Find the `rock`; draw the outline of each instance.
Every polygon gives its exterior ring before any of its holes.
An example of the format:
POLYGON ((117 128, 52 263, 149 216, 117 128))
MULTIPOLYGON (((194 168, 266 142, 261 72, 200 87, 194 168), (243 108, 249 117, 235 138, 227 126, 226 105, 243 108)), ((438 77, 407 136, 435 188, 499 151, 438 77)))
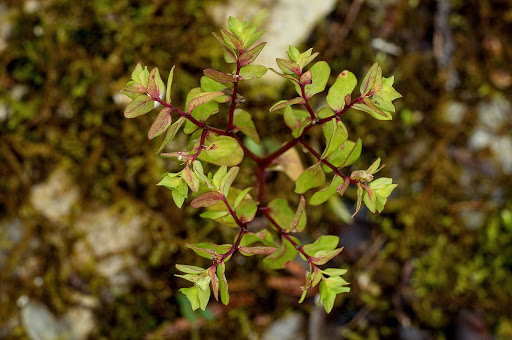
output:
POLYGON ((59 168, 58 170, 54 171, 45 182, 33 186, 30 195, 30 201, 33 207, 49 220, 56 223, 61 223, 66 221, 70 214, 73 204, 75 204, 79 197, 79 188, 75 185, 67 172, 59 168))
POLYGON ((293 312, 277 320, 271 324, 267 330, 263 333, 262 338, 264 340, 273 340, 277 339, 284 340, 301 340, 306 339, 306 333, 304 329, 305 319, 303 315, 297 312, 293 312))
POLYGON ((138 215, 133 215, 128 212, 119 212, 112 208, 102 208, 86 212, 79 217, 75 224, 76 231, 84 234, 83 239, 74 244, 72 261, 76 267, 80 268, 95 263, 94 269, 100 276, 107 277, 115 293, 124 292, 134 280, 143 283, 148 283, 147 275, 139 266, 137 255, 144 253, 149 250, 149 239, 143 228, 144 219, 138 215))
MULTIPOLYGON (((275 60, 277 57, 286 58, 289 45, 295 46, 304 40, 310 33, 319 20, 327 16, 334 8, 336 4, 335 0, 312 1, 308 0, 262 0, 247 2, 243 2, 235 0, 231 0, 226 4, 215 4, 210 12, 217 23, 222 26, 226 25, 229 16, 235 17, 242 21, 250 20, 254 17, 262 14, 262 8, 266 9, 264 13, 268 15, 263 26, 259 27, 266 31, 261 41, 266 41, 268 42, 256 61, 256 64, 261 64, 268 67, 277 68, 275 60)), ((275 77, 272 80, 281 78, 275 77)))
POLYGON ((45 305, 34 301, 28 301, 21 309, 21 320, 26 333, 31 340, 44 340, 67 339, 71 339, 64 324, 58 321, 45 305))
POLYGON ((479 123, 484 127, 491 131, 497 131, 501 127, 508 121, 510 121, 512 114, 512 107, 510 102, 503 98, 498 98, 487 102, 481 102, 478 106, 478 115, 479 123))
POLYGON ((77 307, 70 308, 62 318, 56 318, 44 304, 35 301, 31 301, 24 296, 19 299, 28 300, 20 303, 22 324, 28 337, 32 340, 53 340, 57 339, 66 340, 83 340, 87 339, 89 335, 95 327, 95 323, 93 313, 91 310, 85 308, 77 307))
POLYGON ((21 220, 17 218, 14 219, 0 222, 0 270, 2 269, 11 249, 13 248, 13 246, 20 242, 25 234, 25 228, 21 220))
POLYGON ((446 106, 444 112, 445 119, 449 122, 454 125, 457 125, 461 123, 468 110, 468 109, 467 105, 460 102, 455 101, 451 101, 446 104, 446 106))

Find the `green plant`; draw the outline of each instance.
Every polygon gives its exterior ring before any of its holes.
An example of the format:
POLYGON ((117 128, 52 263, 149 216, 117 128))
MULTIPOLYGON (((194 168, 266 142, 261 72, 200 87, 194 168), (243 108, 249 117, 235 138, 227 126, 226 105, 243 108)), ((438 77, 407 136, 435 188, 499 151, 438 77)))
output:
POLYGON ((226 63, 236 64, 232 74, 210 69, 205 70, 199 87, 191 90, 186 98, 185 111, 171 103, 171 87, 174 71, 172 67, 166 87, 156 67, 150 71, 139 63, 132 74, 132 79, 121 92, 133 99, 123 112, 128 119, 151 112, 157 102, 163 106, 147 134, 150 139, 165 133, 165 137, 158 151, 159 154, 183 126, 184 134, 190 135, 188 149, 160 155, 175 158, 185 166, 181 172, 166 173, 158 184, 170 189, 176 205, 181 208, 190 191, 193 198, 189 205, 195 208, 207 208, 200 216, 240 230, 233 244, 216 245, 209 243, 187 244, 198 255, 214 261, 207 269, 194 266, 177 264, 176 268, 185 274, 177 276, 195 283, 192 287, 180 289, 190 301, 193 309, 205 309, 211 293, 225 304, 229 303, 228 285, 225 274, 225 264, 237 250, 244 256, 265 255, 263 262, 270 269, 282 269, 299 254, 309 265, 300 302, 304 299, 309 288, 319 285, 320 299, 326 311, 331 311, 337 294, 349 291, 348 283, 342 277, 346 269, 320 268, 341 252, 338 236, 324 235, 311 244, 303 244, 291 234, 304 231, 306 224, 306 201, 302 194, 296 212, 292 210, 287 200, 278 197, 267 202, 265 195, 265 173, 270 166, 283 161, 283 155, 299 143, 315 158, 315 163, 295 178, 295 192, 299 194, 324 185, 327 173, 332 177, 329 185, 313 194, 310 199, 310 205, 320 205, 337 193, 342 196, 351 184, 357 188, 356 214, 363 201, 371 212, 381 212, 391 192, 396 186, 389 177, 374 180, 374 175, 382 168, 380 157, 367 170, 355 170, 348 176, 340 170, 351 165, 359 158, 362 147, 361 140, 348 141, 348 132, 340 117, 350 109, 363 111, 380 120, 390 120, 394 111, 393 100, 402 96, 392 88, 393 78, 383 78, 380 66, 374 64, 364 78, 360 87, 361 95, 352 100, 352 93, 357 84, 356 77, 349 71, 342 71, 329 89, 326 99, 328 105, 317 112, 310 106, 310 98, 325 90, 330 74, 330 66, 324 61, 319 61, 306 71, 305 67, 319 55, 310 49, 302 53, 290 45, 287 60, 278 58, 277 63, 282 72, 272 71, 291 82, 299 96, 289 100, 281 100, 271 107, 270 111, 283 110, 284 121, 291 130, 292 138, 268 155, 260 155, 240 138, 239 132, 258 145, 260 138, 251 116, 246 110, 236 108, 245 101, 239 92, 238 82, 262 77, 268 68, 252 64, 267 43, 263 42, 252 47, 264 32, 230 17, 227 27, 214 36, 222 48, 226 63), (254 168, 255 187, 239 189, 232 186, 240 170, 238 166, 246 156, 256 164, 254 168), (323 152, 318 152, 304 137, 316 127, 324 129, 325 145, 323 152), (209 118, 219 112, 219 104, 228 103, 227 127, 219 128, 207 124, 209 118), (256 233, 248 232, 248 225, 259 213, 269 221, 269 228, 256 233), (205 173, 205 165, 218 167, 216 171, 205 173), (172 114, 179 117, 173 124, 172 114), (254 197, 249 194, 254 188, 256 192, 254 197), (291 108, 300 104, 303 109, 291 108), (274 240, 277 233, 280 240, 274 240))

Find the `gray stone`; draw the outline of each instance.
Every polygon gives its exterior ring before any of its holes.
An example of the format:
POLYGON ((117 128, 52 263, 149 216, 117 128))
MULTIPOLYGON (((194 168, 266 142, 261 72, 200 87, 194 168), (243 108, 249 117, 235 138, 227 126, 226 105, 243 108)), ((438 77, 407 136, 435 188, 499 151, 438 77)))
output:
POLYGON ((54 171, 45 182, 35 185, 30 192, 30 201, 33 207, 49 220, 57 223, 66 221, 70 214, 73 204, 75 204, 79 197, 79 188, 75 185, 67 172, 59 168, 58 170, 54 171))
MULTIPOLYGON (((222 26, 226 26, 229 15, 235 17, 242 21, 249 20, 251 23, 251 18, 267 14, 264 26, 259 27, 266 31, 261 41, 267 41, 267 44, 255 63, 270 67, 277 68, 275 57, 286 58, 289 45, 296 45, 302 42, 310 33, 319 20, 327 16, 334 8, 336 4, 336 0, 313 1, 307 0, 267 0, 249 1, 231 0, 224 4, 215 4, 210 12, 217 23, 222 26)), ((269 77, 270 72, 265 75, 266 80, 275 80, 281 78, 275 77, 269 77)))
POLYGON ((293 312, 279 319, 272 323, 262 336, 262 340, 273 340, 277 339, 284 340, 299 340, 306 339, 304 327, 305 327, 305 319, 303 315, 297 312, 293 312))

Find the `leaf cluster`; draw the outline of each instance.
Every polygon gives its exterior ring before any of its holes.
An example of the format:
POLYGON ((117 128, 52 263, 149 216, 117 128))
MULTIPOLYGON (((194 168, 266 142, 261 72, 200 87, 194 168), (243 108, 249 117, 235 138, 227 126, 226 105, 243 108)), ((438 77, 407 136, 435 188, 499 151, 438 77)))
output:
POLYGON ((190 195, 192 208, 204 209, 200 216, 239 230, 232 244, 217 245, 209 243, 187 244, 196 254, 214 262, 207 268, 177 264, 176 268, 184 274, 175 275, 193 283, 192 287, 180 289, 191 302, 192 309, 205 309, 212 293, 215 299, 228 304, 229 296, 225 265, 236 251, 245 256, 264 255, 263 262, 269 269, 282 269, 299 255, 309 266, 300 302, 304 301, 308 290, 319 285, 320 301, 328 313, 332 310, 336 295, 349 291, 348 283, 342 277, 347 269, 331 268, 320 269, 342 251, 337 236, 325 235, 310 244, 303 244, 292 234, 305 231, 307 223, 305 193, 312 189, 318 190, 309 198, 309 205, 320 205, 336 194, 342 196, 351 184, 357 189, 356 214, 363 202, 371 212, 381 212, 390 194, 396 186, 389 177, 374 180, 374 175, 382 168, 380 157, 365 170, 354 170, 349 176, 341 170, 355 163, 361 154, 362 146, 361 139, 349 140, 349 133, 341 118, 350 109, 363 111, 380 120, 390 120, 395 109, 391 102, 401 96, 392 88, 393 78, 383 78, 380 66, 373 65, 360 84, 360 95, 353 98, 358 79, 349 71, 342 71, 329 88, 326 98, 327 106, 315 112, 309 103, 311 98, 325 90, 332 71, 326 61, 319 61, 309 66, 319 54, 310 49, 302 53, 291 45, 288 51, 288 59, 276 59, 280 71, 270 70, 293 83, 298 97, 278 101, 269 110, 282 113, 284 122, 291 129, 291 138, 273 153, 264 156, 256 155, 242 140, 241 133, 258 145, 261 140, 250 113, 240 107, 245 101, 238 88, 239 82, 262 77, 268 71, 265 66, 253 64, 266 42, 254 45, 264 32, 231 17, 228 26, 213 34, 224 54, 225 62, 235 65, 231 74, 206 68, 199 87, 191 89, 182 109, 172 103, 171 98, 174 66, 165 85, 157 68, 150 70, 139 63, 122 92, 132 99, 124 111, 126 118, 134 118, 152 111, 156 103, 162 106, 147 134, 150 139, 166 133, 158 152, 164 157, 175 158, 184 166, 180 172, 166 173, 158 184, 171 190, 175 204, 181 208, 190 195), (295 210, 286 199, 274 198, 268 201, 265 196, 265 173, 272 164, 282 162, 283 156, 300 143, 314 158, 313 164, 295 178, 295 193, 302 195, 295 210), (255 187, 239 188, 233 186, 245 157, 253 161, 255 187), (186 150, 162 152, 180 130, 189 135, 189 142, 186 150), (323 151, 316 151, 305 138, 311 129, 321 128, 325 139, 323 151), (255 233, 248 232, 248 225, 260 213, 268 222, 268 228, 255 233), (225 107, 227 127, 221 128, 208 125, 209 118, 219 112, 225 107))

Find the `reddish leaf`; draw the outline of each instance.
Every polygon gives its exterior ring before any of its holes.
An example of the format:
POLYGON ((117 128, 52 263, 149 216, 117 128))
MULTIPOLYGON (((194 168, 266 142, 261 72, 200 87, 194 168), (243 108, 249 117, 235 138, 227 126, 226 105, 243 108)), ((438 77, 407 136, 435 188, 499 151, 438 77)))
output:
POLYGON ((219 35, 214 32, 212 33, 221 47, 223 51, 225 61, 228 63, 234 63, 237 61, 237 57, 231 49, 223 40, 219 35))
POLYGON ((212 206, 215 204, 224 197, 220 192, 216 191, 210 191, 202 194, 193 199, 190 204, 193 208, 208 207, 212 206))
POLYGON ((132 82, 132 84, 128 83, 126 87, 121 90, 121 94, 122 93, 133 99, 138 96, 147 92, 146 88, 140 83, 136 83, 132 82))
POLYGON ((267 42, 262 42, 251 49, 246 51, 240 55, 239 62, 242 66, 251 64, 257 57, 265 46, 267 42))
POLYGON ((305 100, 301 97, 296 97, 296 98, 286 101, 287 100, 282 100, 278 102, 271 107, 269 111, 272 112, 279 109, 284 108, 291 105, 298 104, 304 104, 305 102, 305 100))
POLYGON ((267 255, 272 254, 277 251, 278 248, 274 247, 257 246, 255 247, 239 247, 239 251, 244 255, 251 256, 257 254, 265 254, 267 255))
POLYGON ((193 192, 197 192, 199 190, 200 182, 196 175, 190 170, 190 166, 188 163, 187 166, 183 169, 182 176, 183 179, 187 184, 193 192))
POLYGON ((224 41, 232 43, 233 45, 240 53, 243 52, 244 48, 242 41, 230 31, 226 29, 222 28, 221 30, 221 34, 224 39, 224 41))
POLYGON ((152 98, 146 95, 140 95, 135 98, 125 109, 124 114, 126 118, 133 118, 147 113, 152 110, 154 106, 154 102, 152 98))
POLYGON ((203 72, 205 76, 206 76, 218 82, 222 83, 237 82, 237 78, 233 74, 229 74, 221 72, 216 70, 210 69, 205 69, 203 72))
POLYGON ((286 74, 293 74, 300 75, 301 71, 300 67, 297 63, 283 59, 277 57, 276 61, 280 69, 286 74))
POLYGON ((208 268, 208 274, 210 277, 210 282, 213 293, 216 300, 218 301, 219 285, 219 280, 216 274, 216 267, 212 266, 208 268))
POLYGON ((308 71, 304 73, 300 76, 299 83, 300 85, 304 85, 311 84, 312 82, 312 74, 310 70, 308 70, 308 71))
POLYGON ((150 72, 149 76, 147 90, 148 94, 154 98, 159 98, 162 93, 164 92, 165 88, 165 86, 160 76, 159 72, 157 68, 155 68, 150 72))
POLYGON ((170 107, 164 107, 159 113, 155 120, 151 126, 148 133, 148 138, 151 139, 161 134, 170 126, 172 122, 172 118, 170 114, 172 110, 170 107))
POLYGON ((188 113, 192 113, 192 112, 195 108, 199 106, 207 103, 213 100, 218 97, 222 96, 225 94, 222 92, 205 92, 201 93, 196 97, 191 100, 188 105, 188 113))

